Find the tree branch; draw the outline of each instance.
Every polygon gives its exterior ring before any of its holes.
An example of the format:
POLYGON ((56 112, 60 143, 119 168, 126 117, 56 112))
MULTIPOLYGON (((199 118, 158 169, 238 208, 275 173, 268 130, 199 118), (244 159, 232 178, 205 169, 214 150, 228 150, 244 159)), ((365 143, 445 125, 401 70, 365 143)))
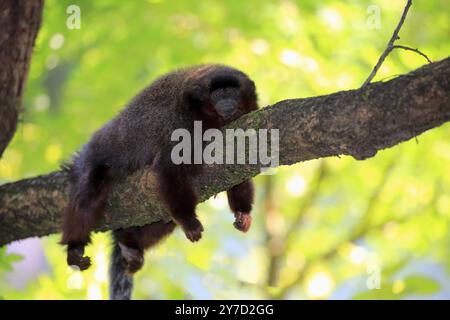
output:
MULTIPOLYGON (((356 90, 344 91, 312 98, 285 100, 247 115, 232 123, 228 128, 258 128, 279 129, 280 144, 280 165, 290 165, 295 163, 328 156, 349 155, 360 160, 374 156, 378 150, 385 149, 412 138, 427 130, 438 126, 450 120, 450 58, 438 62, 429 64, 410 73, 383 83, 377 82, 356 90)), ((65 173, 55 172, 50 174, 0 186, 0 245, 16 240, 34 236, 42 236, 59 231, 61 214, 66 204, 68 185, 65 173)), ((170 218, 158 201, 153 184, 155 180, 152 172, 148 170, 134 174, 122 183, 114 187, 108 203, 108 218, 97 230, 101 230, 136 225, 140 225, 170 218)), ((237 165, 209 165, 193 183, 203 201, 217 193, 228 189, 232 186, 259 173, 261 168, 257 165, 237 165)))
POLYGON ((416 53, 420 55, 425 58, 428 62, 428 63, 432 63, 432 62, 429 57, 418 49, 416 48, 412 48, 407 46, 401 45, 393 45, 393 48, 396 49, 402 49, 407 51, 411 51, 416 53))
POLYGON ((375 76, 385 59, 395 47, 394 46, 394 42, 399 39, 398 35, 403 24, 405 20, 410 7, 412 4, 412 0, 407 0, 407 2, 399 22, 392 35, 388 43, 386 48, 383 52, 380 57, 370 74, 363 84, 363 87, 370 83, 375 76))

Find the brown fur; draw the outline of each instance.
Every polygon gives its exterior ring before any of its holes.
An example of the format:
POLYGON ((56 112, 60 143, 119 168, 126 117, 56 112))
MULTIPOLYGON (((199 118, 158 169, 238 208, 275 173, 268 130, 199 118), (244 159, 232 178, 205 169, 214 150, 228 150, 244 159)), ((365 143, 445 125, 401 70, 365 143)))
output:
MULTIPOLYGON (((244 114, 257 109, 256 96, 254 83, 241 71, 221 65, 203 65, 173 72, 161 77, 135 97, 122 112, 94 134, 92 138, 74 158, 73 164, 67 168, 71 182, 71 190, 68 205, 64 215, 63 232, 61 243, 68 245, 68 263, 79 267, 83 270, 90 266, 89 258, 84 256, 84 247, 89 241, 89 234, 103 217, 108 194, 113 184, 123 179, 135 171, 150 166, 156 172, 158 191, 164 204, 177 224, 180 225, 189 240, 198 241, 204 228, 197 218, 195 211, 198 200, 190 180, 201 171, 201 165, 175 165, 171 162, 170 154, 175 142, 170 141, 171 132, 178 128, 185 128, 192 132, 195 119, 202 121, 204 130, 211 128, 219 128, 244 114), (230 117, 218 106, 223 99, 236 101, 235 111, 230 117)), ((158 222, 149 225, 116 230, 114 236, 121 249, 124 263, 130 273, 136 272, 143 265, 143 254, 145 249, 154 245, 174 230, 176 224, 158 222)), ((235 225, 239 230, 247 231, 251 223, 250 213, 253 201, 253 187, 251 179, 228 190, 229 205, 236 217, 235 225)))

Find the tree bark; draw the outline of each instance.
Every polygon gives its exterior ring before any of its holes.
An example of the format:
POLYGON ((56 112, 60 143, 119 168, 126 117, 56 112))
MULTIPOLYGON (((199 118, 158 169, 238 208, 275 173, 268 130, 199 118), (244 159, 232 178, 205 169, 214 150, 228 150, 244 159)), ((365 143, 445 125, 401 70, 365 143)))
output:
POLYGON ((20 114, 22 95, 26 80, 31 59, 33 46, 41 23, 43 6, 43 0, 37 0, 28 1, 22 0, 2 0, 0 3, 0 158, 15 132, 19 114, 20 114))
MULTIPOLYGON (((373 83, 357 90, 344 91, 312 98, 285 100, 242 117, 226 128, 279 129, 279 139, 280 165, 287 165, 318 158, 343 155, 348 155, 360 160, 374 156, 378 150, 385 149, 412 138, 427 130, 438 126, 450 120, 450 58, 438 62, 426 65, 410 73, 386 82, 373 83)), ((43 236, 59 231, 61 216, 67 200, 68 183, 65 174, 60 171, 49 174, 0 186, 0 245, 16 240, 34 236, 43 236)), ((124 182, 114 187, 108 203, 106 221, 102 222, 97 230, 106 230, 121 227, 145 224, 162 220, 169 221, 170 217, 160 204, 155 193, 153 173, 149 170, 144 170, 133 175, 124 182)), ((260 173, 260 165, 208 165, 194 183, 202 201, 243 181, 260 173)))

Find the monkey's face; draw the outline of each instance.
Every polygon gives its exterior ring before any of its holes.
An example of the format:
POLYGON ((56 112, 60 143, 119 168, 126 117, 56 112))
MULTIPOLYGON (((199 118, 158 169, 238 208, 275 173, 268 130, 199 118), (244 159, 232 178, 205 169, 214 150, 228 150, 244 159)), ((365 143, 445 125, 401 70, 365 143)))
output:
POLYGON ((231 122, 244 114, 257 109, 256 96, 254 83, 246 76, 241 73, 229 71, 214 75, 206 75, 194 84, 188 92, 188 103, 199 119, 205 122, 205 127, 221 127, 226 124, 231 122))
POLYGON ((228 86, 226 87, 221 87, 214 89, 210 91, 209 99, 209 103, 204 106, 203 111, 205 114, 222 119, 225 123, 233 120, 237 118, 242 108, 239 108, 243 102, 239 88, 228 86))

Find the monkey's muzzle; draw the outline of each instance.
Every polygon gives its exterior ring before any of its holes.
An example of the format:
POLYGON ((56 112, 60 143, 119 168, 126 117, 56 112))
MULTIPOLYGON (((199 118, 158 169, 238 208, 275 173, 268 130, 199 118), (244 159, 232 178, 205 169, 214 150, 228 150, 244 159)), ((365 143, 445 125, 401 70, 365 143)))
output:
POLYGON ((236 100, 232 99, 221 99, 223 100, 219 100, 215 105, 215 108, 219 115, 226 120, 228 120, 235 113, 238 104, 236 100))

